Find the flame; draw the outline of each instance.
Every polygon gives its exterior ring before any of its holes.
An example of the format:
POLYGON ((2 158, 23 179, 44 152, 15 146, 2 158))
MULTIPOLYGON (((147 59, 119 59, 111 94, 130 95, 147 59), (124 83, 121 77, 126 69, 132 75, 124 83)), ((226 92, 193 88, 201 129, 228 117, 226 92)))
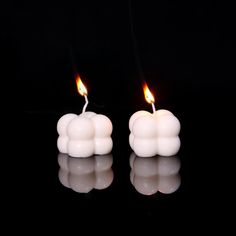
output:
POLYGON ((79 94, 83 96, 87 96, 88 93, 86 88, 81 79, 79 75, 78 75, 76 79, 77 91, 78 89, 79 94))
POLYGON ((153 96, 148 87, 146 83, 145 83, 143 87, 143 89, 146 101, 151 104, 155 102, 154 96, 153 96))

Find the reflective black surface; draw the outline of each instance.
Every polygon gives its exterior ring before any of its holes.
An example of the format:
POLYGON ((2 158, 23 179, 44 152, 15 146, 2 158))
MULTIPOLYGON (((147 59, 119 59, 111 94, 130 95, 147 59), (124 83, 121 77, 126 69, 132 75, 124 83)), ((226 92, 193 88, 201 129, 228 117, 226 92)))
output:
MULTIPOLYGON (((141 194, 137 191, 130 180, 131 168, 130 160, 133 154, 128 142, 128 137, 129 133, 128 126, 128 115, 114 114, 109 117, 117 117, 113 120, 114 130, 112 136, 114 144, 112 154, 113 162, 111 168, 114 175, 114 178, 110 186, 102 190, 92 189, 86 193, 79 193, 63 186, 60 181, 58 174, 61 165, 58 158, 62 158, 57 148, 56 144, 58 135, 56 129, 56 124, 60 116, 59 114, 43 113, 41 110, 40 113, 27 113, 21 115, 21 119, 22 128, 20 132, 22 135, 18 143, 23 153, 15 161, 20 164, 18 171, 20 170, 23 183, 28 183, 19 186, 23 195, 27 195, 31 199, 42 199, 47 204, 58 204, 63 207, 70 209, 71 207, 89 209, 92 207, 104 207, 104 209, 109 209, 116 208, 117 202, 132 209, 139 209, 146 214, 157 214, 158 209, 165 209, 169 211, 188 209, 197 210, 199 202, 200 204, 211 206, 211 202, 208 198, 214 197, 215 198, 219 197, 218 186, 220 179, 218 179, 219 173, 216 168, 221 160, 223 162, 221 148, 217 148, 217 144, 225 142, 221 140, 217 143, 212 143, 215 139, 212 132, 210 123, 206 125, 199 121, 199 116, 190 116, 190 114, 179 117, 182 127, 180 135, 181 141, 181 148, 178 154, 179 166, 179 174, 181 178, 181 183, 177 190, 170 194, 158 193, 149 196, 141 194), (204 136, 201 132, 205 132, 204 136), (210 143, 209 138, 212 139, 210 143), (217 196, 214 195, 218 192, 217 196)), ((166 159, 163 157, 154 157, 154 163, 159 159, 166 159)), ((93 157, 87 159, 92 162, 91 166, 95 165, 93 157)), ((67 166, 71 162, 64 157, 67 166)), ((172 157, 165 157, 168 161, 172 157)), ((139 157, 133 157, 139 161, 139 157)), ((80 162, 74 158, 74 162, 80 162)))
POLYGON ((74 158, 67 155, 68 154, 59 153, 58 158, 58 163, 60 167, 58 175, 59 181, 60 179, 61 184, 68 188, 70 188, 76 192, 81 193, 87 193, 94 189, 101 190, 105 189, 110 186, 113 180, 114 175, 112 169, 113 158, 111 154, 98 156, 94 156, 86 158, 74 158))
MULTIPOLYGON (((99 216, 108 214, 114 217, 121 213, 132 219, 166 219, 172 215, 170 221, 181 221, 200 214, 205 221, 209 217, 218 218, 217 212, 225 212, 225 206, 230 203, 228 196, 230 192, 230 184, 233 165, 230 164, 232 160, 231 150, 233 139, 227 136, 228 132, 225 128, 225 124, 232 122, 232 117, 222 115, 215 106, 200 109, 201 113, 191 104, 187 104, 185 99, 178 103, 172 102, 181 123, 180 137, 181 141, 181 148, 176 158, 179 160, 179 170, 172 180, 167 178, 164 187, 172 187, 171 193, 159 188, 157 175, 150 179, 139 177, 134 178, 130 162, 133 154, 128 142, 129 133, 128 120, 133 111, 124 110, 114 111, 102 111, 112 119, 114 129, 112 135, 114 146, 112 152, 113 162, 108 176, 112 175, 103 189, 96 189, 94 181, 96 172, 89 174, 89 186, 81 186, 81 178, 76 178, 66 173, 69 184, 66 188, 62 182, 58 160, 60 154, 57 148, 57 137, 56 124, 63 111, 47 110, 26 110, 17 113, 18 126, 17 131, 18 135, 16 143, 11 143, 11 149, 7 161, 11 163, 7 165, 11 170, 11 174, 7 175, 10 182, 8 186, 11 197, 18 196, 13 202, 18 213, 24 211, 31 215, 42 213, 43 215, 58 218, 61 214, 65 215, 70 214, 79 218, 92 214, 99 216), (143 191, 143 184, 149 189, 143 191), (77 216, 78 212, 82 213, 77 216)), ((205 99, 197 100, 202 104, 206 104, 205 99)), ((75 99, 84 101, 82 97, 75 99)), ((89 108, 93 110, 92 103, 89 108)), ((147 104, 146 109, 151 109, 147 104)), ((155 157, 157 162, 159 157, 155 157)))

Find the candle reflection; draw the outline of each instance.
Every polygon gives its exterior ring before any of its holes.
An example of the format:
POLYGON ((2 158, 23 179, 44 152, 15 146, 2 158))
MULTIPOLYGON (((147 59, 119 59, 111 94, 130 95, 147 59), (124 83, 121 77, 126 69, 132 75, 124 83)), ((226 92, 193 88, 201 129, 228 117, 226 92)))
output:
POLYGON ((98 156, 96 155, 85 159, 83 158, 73 158, 66 154, 59 153, 58 157, 58 161, 60 168, 58 175, 61 184, 77 192, 82 193, 87 193, 94 189, 100 189, 98 190, 104 189, 110 186, 113 180, 113 172, 111 168, 112 167, 113 159, 112 155, 106 155, 98 156))
POLYGON ((139 193, 146 195, 151 195, 160 192, 165 194, 169 194, 175 192, 179 187, 181 183, 181 179, 179 174, 179 170, 181 166, 181 163, 179 158, 175 156, 170 157, 166 157, 158 156, 146 158, 136 156, 133 152, 130 157, 130 165, 131 169, 130 176, 130 180, 132 184, 139 193))

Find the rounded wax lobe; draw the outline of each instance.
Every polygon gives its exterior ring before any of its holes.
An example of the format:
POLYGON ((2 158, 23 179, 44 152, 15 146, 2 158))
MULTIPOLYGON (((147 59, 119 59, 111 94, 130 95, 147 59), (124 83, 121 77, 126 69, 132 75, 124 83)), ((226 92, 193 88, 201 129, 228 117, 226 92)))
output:
POLYGON ((111 135, 112 131, 112 124, 110 120, 107 116, 99 114, 97 115, 92 117, 91 119, 93 123, 95 130, 95 136, 96 138, 100 138, 109 137, 111 135))
POLYGON ((136 119, 142 116, 146 116, 148 115, 148 116, 152 114, 146 111, 142 110, 140 111, 138 111, 133 114, 130 118, 129 123, 129 128, 131 132, 132 130, 133 124, 136 119))
POLYGON ((173 137, 178 135, 180 131, 180 124, 179 120, 173 115, 171 114, 167 114, 165 115, 164 115, 156 117, 156 121, 157 135, 159 137, 173 137))
POLYGON ((63 136, 59 136, 57 140, 57 144, 58 150, 62 153, 67 153, 67 149, 68 141, 69 141, 68 136, 67 136, 61 135, 63 136))
POLYGON ((154 112, 154 114, 155 117, 158 117, 166 115, 172 115, 174 114, 169 111, 164 109, 160 109, 154 112))
POLYGON ((79 117, 89 118, 89 119, 96 115, 96 113, 88 111, 86 112, 85 112, 79 115, 79 117))
POLYGON ((99 155, 103 155, 111 152, 113 146, 113 142, 111 138, 112 137, 109 137, 105 138, 95 138, 94 141, 95 149, 95 153, 99 155))
POLYGON ((157 152, 157 145, 156 140, 155 138, 149 139, 145 139, 135 138, 134 140, 134 144, 133 144, 135 152, 138 156, 143 157, 148 157, 155 156, 157 152))
POLYGON ((70 139, 77 140, 84 140, 93 139, 95 134, 95 130, 93 124, 93 123, 90 119, 83 117, 79 117, 77 118, 72 120, 69 124, 67 129, 67 133, 70 139))
POLYGON ((129 138, 129 143, 132 149, 134 149, 133 144, 134 140, 134 136, 133 133, 130 133, 129 138))
POLYGON ((57 127, 57 131, 59 135, 67 135, 67 127, 70 122, 77 117, 78 117, 77 115, 72 113, 69 113, 64 115, 58 120, 57 127))
POLYGON ((154 119, 152 115, 146 115, 148 116, 143 116, 136 119, 133 124, 132 131, 135 138, 156 138, 157 136, 157 132, 156 128, 157 128, 156 124, 156 120, 154 119))
POLYGON ((68 143, 68 154, 73 157, 79 157, 83 158, 92 156, 94 153, 94 140, 79 141, 75 140, 70 140, 68 143))
POLYGON ((158 155, 165 156, 171 156, 176 155, 179 150, 180 146, 180 140, 178 136, 177 137, 169 138, 171 137, 165 138, 157 138, 156 144, 157 150, 158 155))

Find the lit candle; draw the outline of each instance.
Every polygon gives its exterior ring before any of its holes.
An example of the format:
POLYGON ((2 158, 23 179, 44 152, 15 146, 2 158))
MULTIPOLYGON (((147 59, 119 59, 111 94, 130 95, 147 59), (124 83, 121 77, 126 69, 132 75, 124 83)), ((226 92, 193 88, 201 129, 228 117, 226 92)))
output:
POLYGON ((156 111, 154 103, 155 101, 154 97, 148 88, 149 87, 145 84, 144 88, 144 92, 145 96, 147 102, 151 104, 153 112, 152 114, 146 111, 141 110, 134 113, 131 117, 129 121, 130 136, 129 137, 129 143, 131 147, 136 154, 141 157, 149 157, 157 155, 166 156, 170 156, 174 155, 179 151, 180 145, 180 140, 178 136, 180 129, 180 122, 170 111, 162 109, 156 111))
POLYGON ((77 88, 80 95, 84 96, 85 100, 85 104, 80 115, 78 115, 71 113, 63 115, 59 120, 57 124, 57 129, 59 136, 57 142, 57 147, 61 153, 65 153, 73 157, 88 157, 94 155, 104 155, 110 153, 113 147, 113 143, 111 137, 113 126, 112 128, 112 123, 108 117, 101 114, 97 114, 93 112, 85 112, 88 104, 87 90, 82 81, 79 75, 76 80, 77 88))
POLYGON ((58 177, 62 185, 75 191, 81 193, 87 193, 94 189, 102 190, 110 186, 113 180, 113 173, 112 168, 113 158, 111 154, 107 155, 98 156, 94 156, 87 158, 72 158, 66 154, 59 153, 58 158, 58 163, 60 167, 59 174, 58 172, 58 177))
POLYGON ((139 193, 146 195, 151 195, 160 192, 166 194, 170 194, 176 191, 180 186, 181 182, 181 178, 179 172, 181 165, 179 158, 175 156, 170 157, 166 157, 158 156, 145 158, 143 157, 139 157, 132 153, 130 157, 130 165, 131 169, 130 176, 130 180, 132 184, 139 193))

